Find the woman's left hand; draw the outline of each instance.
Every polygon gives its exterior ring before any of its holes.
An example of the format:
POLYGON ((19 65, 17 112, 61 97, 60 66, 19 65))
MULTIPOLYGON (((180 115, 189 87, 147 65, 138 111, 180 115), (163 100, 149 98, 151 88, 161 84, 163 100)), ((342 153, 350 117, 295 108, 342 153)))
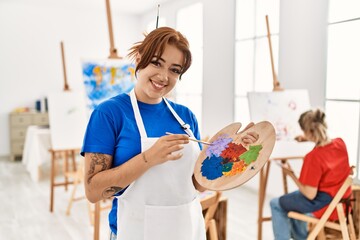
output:
POLYGON ((240 132, 235 134, 235 136, 231 136, 234 140, 234 142, 237 142, 241 143, 245 146, 255 143, 259 138, 259 134, 257 132, 253 131, 246 132, 244 135, 244 132, 255 125, 253 122, 251 122, 241 131, 240 132))

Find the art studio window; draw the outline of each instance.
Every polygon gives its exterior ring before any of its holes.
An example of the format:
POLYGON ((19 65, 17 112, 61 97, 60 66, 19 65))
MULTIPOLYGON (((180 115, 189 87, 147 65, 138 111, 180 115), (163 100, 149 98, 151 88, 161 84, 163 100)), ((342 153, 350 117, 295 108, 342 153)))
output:
POLYGON ((360 160, 359 146, 360 130, 360 70, 359 66, 360 46, 359 44, 360 40, 360 2, 357 0, 344 1, 340 0, 331 0, 329 7, 328 42, 327 65, 326 94, 325 105, 329 127, 329 134, 332 136, 341 136, 347 144, 351 164, 358 165, 360 160))
POLYGON ((190 49, 192 53, 192 64, 188 71, 183 75, 181 81, 177 85, 175 91, 175 96, 176 102, 187 106, 193 111, 197 118, 201 130, 202 114, 202 95, 203 73, 203 7, 202 3, 196 3, 180 9, 177 13, 176 24, 176 28, 187 37, 190 45, 190 49))
POLYGON ((258 91, 272 91, 273 87, 273 81, 271 65, 270 50, 267 35, 266 19, 265 16, 268 15, 269 21, 272 45, 274 65, 276 70, 278 65, 279 11, 279 0, 236 0, 235 49, 235 111, 235 121, 245 123, 250 121, 247 92, 258 91))

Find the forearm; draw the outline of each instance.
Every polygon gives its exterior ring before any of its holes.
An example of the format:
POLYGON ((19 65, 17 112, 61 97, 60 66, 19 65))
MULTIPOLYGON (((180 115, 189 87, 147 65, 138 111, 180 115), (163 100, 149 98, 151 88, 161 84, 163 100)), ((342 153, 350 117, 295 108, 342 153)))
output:
POLYGON ((192 177, 193 184, 196 190, 201 191, 199 192, 203 192, 207 190, 207 189, 201 186, 197 181, 194 175, 192 177))
POLYGON ((304 196, 310 200, 313 200, 316 196, 317 192, 317 188, 316 188, 302 184, 294 174, 291 175, 291 179, 292 178, 299 189, 299 190, 304 196))
POLYGON ((149 162, 145 162, 143 157, 141 154, 137 155, 129 160, 123 164, 115 168, 111 168, 112 157, 108 155, 103 154, 99 154, 87 153, 85 156, 86 165, 85 166, 85 189, 87 198, 91 202, 96 202, 100 200, 108 198, 125 188, 134 181, 141 176, 144 172, 148 170, 151 166, 149 162))

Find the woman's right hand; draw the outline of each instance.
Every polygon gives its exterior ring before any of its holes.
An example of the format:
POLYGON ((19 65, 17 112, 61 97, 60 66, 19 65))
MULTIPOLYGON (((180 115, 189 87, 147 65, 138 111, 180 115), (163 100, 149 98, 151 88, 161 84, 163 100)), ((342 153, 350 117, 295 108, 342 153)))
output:
POLYGON ((184 148, 183 144, 188 144, 189 142, 189 138, 187 135, 183 134, 173 134, 169 135, 166 135, 161 137, 156 141, 154 145, 144 152, 146 160, 151 164, 154 165, 160 164, 170 160, 177 160, 181 158, 183 154, 181 150, 184 148))

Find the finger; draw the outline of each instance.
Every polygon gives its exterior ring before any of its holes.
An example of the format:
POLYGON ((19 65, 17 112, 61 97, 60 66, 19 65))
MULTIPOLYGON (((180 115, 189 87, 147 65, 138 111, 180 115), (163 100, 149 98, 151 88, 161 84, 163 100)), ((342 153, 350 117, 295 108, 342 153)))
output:
POLYGON ((253 122, 251 122, 240 132, 244 132, 248 129, 255 125, 253 122))
POLYGON ((182 152, 174 153, 174 152, 167 155, 167 160, 176 160, 180 159, 183 155, 183 154, 182 152))
POLYGON ((248 132, 247 131, 246 136, 254 138, 256 141, 259 137, 259 134, 256 132, 248 132))
POLYGON ((171 135, 166 135, 161 138, 163 138, 168 141, 184 140, 188 140, 189 138, 189 136, 185 134, 169 134, 171 135))
POLYGON ((257 141, 257 138, 254 137, 250 135, 247 135, 242 137, 242 141, 245 143, 249 143, 247 144, 253 143, 257 141))

